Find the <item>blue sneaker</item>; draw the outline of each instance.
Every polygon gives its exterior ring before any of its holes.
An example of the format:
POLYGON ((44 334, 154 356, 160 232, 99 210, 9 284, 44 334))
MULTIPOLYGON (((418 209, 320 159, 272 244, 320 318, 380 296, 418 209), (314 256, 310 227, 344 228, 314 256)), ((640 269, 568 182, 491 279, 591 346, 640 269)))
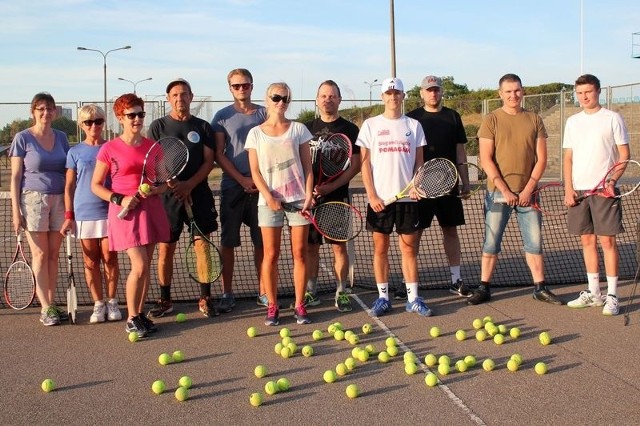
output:
POLYGON ((259 307, 260 306, 268 307, 268 299, 266 294, 262 294, 258 296, 257 295, 256 303, 259 307))
POLYGON ((381 297, 377 299, 376 300, 371 309, 374 315, 378 317, 390 312, 391 310, 391 305, 389 301, 381 297))
POLYGON ((417 298, 412 302, 406 302, 406 312, 415 312, 424 317, 432 316, 432 312, 423 301, 422 298, 417 298))

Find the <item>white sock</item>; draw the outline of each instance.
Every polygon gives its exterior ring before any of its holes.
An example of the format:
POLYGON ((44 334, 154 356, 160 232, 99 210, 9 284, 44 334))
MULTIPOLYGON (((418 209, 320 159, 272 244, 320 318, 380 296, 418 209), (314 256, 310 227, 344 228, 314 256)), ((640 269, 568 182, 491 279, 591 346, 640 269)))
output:
POLYGON ((310 277, 307 282, 306 288, 306 292, 307 291, 313 295, 317 294, 316 293, 317 281, 317 277, 310 277))
POLYGON ((415 283, 406 283, 407 295, 407 299, 410 304, 418 298, 418 283, 413 282, 415 283))
POLYGON ((607 287, 608 285, 607 293, 608 295, 612 295, 617 296, 617 291, 618 277, 616 276, 607 276, 607 287))
POLYGON ((341 280, 337 280, 339 281, 336 281, 336 293, 343 292, 344 292, 344 284, 341 280))
POLYGON ((379 297, 382 298, 386 299, 387 301, 389 300, 388 287, 388 283, 378 283, 377 286, 379 294, 379 297))
POLYGON ((454 284, 459 280, 461 279, 460 266, 461 265, 456 265, 458 266, 450 266, 450 268, 452 283, 454 283, 454 284))
POLYGON ((106 303, 102 300, 99 300, 94 302, 94 306, 101 306, 105 304, 106 303))
POLYGON ((600 296, 601 294, 599 278, 599 273, 587 273, 587 278, 589 291, 592 295, 596 296, 600 296))

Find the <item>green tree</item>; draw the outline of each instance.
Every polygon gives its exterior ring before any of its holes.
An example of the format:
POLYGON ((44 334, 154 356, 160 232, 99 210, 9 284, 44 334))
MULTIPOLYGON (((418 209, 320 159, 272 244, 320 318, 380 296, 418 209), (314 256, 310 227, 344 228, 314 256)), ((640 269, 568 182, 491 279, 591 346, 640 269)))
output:
POLYGON ((296 121, 303 123, 312 122, 315 118, 315 111, 313 110, 305 109, 301 111, 296 119, 296 121))
POLYGON ((30 127, 32 123, 31 119, 15 119, 10 123, 4 126, 0 131, 0 144, 5 145, 10 144, 17 133, 30 127))
POLYGON ((78 142, 77 137, 77 122, 66 117, 57 117, 52 123, 52 128, 59 130, 63 132, 67 135, 69 142, 74 143, 78 142))

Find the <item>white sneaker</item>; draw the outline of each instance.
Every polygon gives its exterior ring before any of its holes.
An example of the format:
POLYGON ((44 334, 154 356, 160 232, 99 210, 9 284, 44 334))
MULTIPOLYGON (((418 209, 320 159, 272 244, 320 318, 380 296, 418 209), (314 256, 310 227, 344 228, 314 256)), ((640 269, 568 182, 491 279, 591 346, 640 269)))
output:
POLYGON ((106 307, 104 303, 102 302, 95 302, 93 312, 90 318, 90 323, 92 324, 105 322, 106 312, 106 307))
POLYGON ((577 299, 568 302, 567 306, 571 308, 581 308, 598 306, 603 306, 605 302, 603 297, 600 295, 594 295, 588 291, 581 291, 577 299))
POLYGON ((603 315, 609 316, 613 316, 618 314, 619 313, 619 309, 618 298, 614 295, 610 295, 610 294, 606 296, 606 298, 603 310, 603 315))
POLYGON ((118 303, 117 299, 110 299, 107 304, 107 312, 108 310, 107 317, 108 321, 119 321, 122 319, 122 315, 118 307, 118 303))

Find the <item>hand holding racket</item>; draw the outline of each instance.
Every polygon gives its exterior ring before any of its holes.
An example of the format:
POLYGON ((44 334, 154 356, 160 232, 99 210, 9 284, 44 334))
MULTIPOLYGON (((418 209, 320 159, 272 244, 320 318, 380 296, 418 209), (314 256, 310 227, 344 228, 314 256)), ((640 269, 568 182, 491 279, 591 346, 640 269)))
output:
POLYGON ((320 204, 308 210, 304 211, 294 204, 288 203, 282 203, 282 207, 285 211, 292 212, 298 212, 304 216, 314 227, 321 235, 335 241, 344 242, 354 239, 361 232, 363 219, 361 214, 358 209, 351 205, 343 202, 333 201, 320 204))
MULTIPOLYGON (((145 191, 143 189, 157 186, 166 183, 175 178, 183 171, 187 164, 189 157, 189 152, 186 146, 180 139, 173 137, 166 137, 159 140, 153 144, 145 156, 140 184, 138 191, 134 197, 139 199, 145 191)), ((130 209, 125 207, 120 212, 117 216, 121 220, 126 216, 130 209)))
POLYGON ((78 306, 77 295, 72 260, 71 237, 70 233, 66 233, 66 251, 68 267, 68 277, 67 300, 67 311, 69 315, 69 319, 72 324, 76 324, 76 319, 78 306))
POLYGON ((586 191, 575 199, 577 204, 589 196, 596 195, 607 198, 622 198, 629 195, 635 191, 640 187, 640 163, 634 160, 628 160, 619 162, 610 168, 602 179, 593 189, 586 191), (616 184, 624 175, 632 185, 624 191, 616 191, 616 184))
POLYGON ((458 193, 458 197, 464 199, 468 199, 470 198, 479 191, 486 188, 486 172, 476 164, 472 163, 462 163, 457 165, 459 178, 458 185, 459 186, 458 193), (466 173, 467 183, 465 186, 463 177, 466 173))
POLYGON ((435 158, 424 163, 416 172, 413 178, 405 188, 396 195, 384 201, 384 205, 386 206, 400 199, 409 197, 411 189, 414 189, 420 198, 436 198, 448 194, 455 186, 458 182, 458 173, 455 165, 450 161, 444 158, 435 158))
POLYGON ((315 179, 315 188, 326 184, 334 180, 338 177, 350 166, 350 162, 352 155, 352 144, 347 136, 339 133, 329 135, 326 139, 321 139, 316 143, 312 149, 312 166, 316 174, 315 179))
POLYGON ((185 259, 188 273, 193 280, 201 284, 211 284, 221 275, 222 267, 222 259, 218 249, 202 232, 197 225, 193 216, 191 204, 185 203, 185 210, 189 219, 190 241, 185 252, 185 259))
POLYGON ((22 230, 19 229, 17 235, 17 247, 11 264, 5 276, 4 287, 4 296, 7 304, 12 308, 18 310, 22 310, 28 307, 32 302, 35 296, 36 284, 35 277, 31 268, 24 254, 22 246, 22 230))

